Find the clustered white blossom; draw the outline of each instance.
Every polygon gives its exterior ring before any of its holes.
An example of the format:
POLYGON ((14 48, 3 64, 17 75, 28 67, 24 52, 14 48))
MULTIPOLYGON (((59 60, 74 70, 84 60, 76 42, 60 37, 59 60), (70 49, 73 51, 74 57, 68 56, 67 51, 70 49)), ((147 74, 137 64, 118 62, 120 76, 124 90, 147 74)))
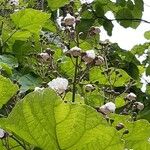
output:
POLYGON ((130 93, 126 96, 126 99, 131 100, 129 101, 136 100, 137 96, 133 93, 132 92, 130 93))
POLYGON ((64 78, 58 77, 55 79, 54 79, 48 83, 48 86, 52 89, 59 93, 60 94, 64 93, 68 86, 68 80, 64 78))
POLYGON ((75 17, 71 15, 68 13, 64 19, 65 26, 66 25, 74 25, 75 23, 75 17))
POLYGON ((85 62, 85 63, 89 64, 90 63, 94 60, 96 56, 94 50, 89 50, 87 51, 86 51, 84 56, 82 58, 85 62))
POLYGON ((107 114, 106 115, 110 113, 114 113, 116 108, 115 104, 113 102, 110 102, 106 103, 106 104, 101 106, 100 109, 100 110, 103 114, 107 114))
POLYGON ((12 6, 18 6, 19 4, 19 0, 9 0, 9 4, 12 6))

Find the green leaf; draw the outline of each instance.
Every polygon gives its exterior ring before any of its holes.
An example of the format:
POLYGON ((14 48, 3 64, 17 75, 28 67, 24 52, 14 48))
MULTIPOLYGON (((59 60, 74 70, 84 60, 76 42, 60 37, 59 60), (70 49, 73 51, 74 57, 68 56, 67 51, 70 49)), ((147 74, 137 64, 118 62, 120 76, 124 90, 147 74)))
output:
POLYGON ((97 89, 91 92, 87 92, 85 97, 85 101, 87 105, 94 107, 99 107, 104 104, 105 96, 104 98, 104 93, 102 91, 98 91, 97 89))
POLYGON ((93 26, 95 20, 93 19, 81 19, 81 21, 77 26, 78 33, 79 32, 83 32, 81 35, 81 39, 86 39, 87 35, 88 32, 91 26, 93 26))
POLYGON ((116 0, 117 5, 120 5, 121 7, 125 7, 126 3, 126 1, 124 0, 116 0))
POLYGON ((117 69, 112 67, 111 69, 110 67, 110 73, 107 77, 104 72, 105 71, 100 70, 102 69, 95 68, 91 69, 90 74, 90 80, 94 82, 99 81, 100 84, 105 85, 111 85, 115 87, 124 86, 131 78, 125 71, 121 69, 117 69), (116 73, 117 71, 117 75, 116 73), (109 76, 109 80, 108 78, 109 76))
POLYGON ((131 10, 135 9, 134 8, 134 5, 132 1, 130 0, 128 0, 127 3, 127 7, 131 10))
POLYGON ((26 9, 19 11, 11 15, 11 18, 14 23, 16 26, 16 27, 21 29, 31 31, 29 32, 35 33, 39 32, 39 31, 45 23, 50 17, 50 15, 46 13, 42 12, 38 10, 30 9, 26 9))
POLYGON ((150 133, 149 135, 150 131, 149 133, 150 129, 150 123, 149 125, 148 121, 144 120, 138 120, 138 121, 128 124, 128 126, 127 126, 129 129, 129 134, 125 135, 125 137, 126 143, 125 141, 126 148, 130 149, 141 150, 146 150, 150 149, 150 133))
POLYGON ((48 4, 48 6, 52 9, 50 10, 54 10, 53 11, 59 8, 60 7, 64 6, 64 5, 69 3, 71 1, 67 0, 56 0, 58 1, 52 0, 47 0, 48 4))
POLYGON ((41 79, 31 75, 32 74, 27 74, 25 75, 20 78, 19 77, 18 83, 21 85, 20 90, 22 92, 24 92, 28 90, 33 90, 35 87, 40 86, 41 80, 41 79))
POLYGON ((69 77, 73 77, 74 71, 74 64, 72 63, 70 58, 66 57, 65 56, 62 60, 61 64, 59 64, 60 66, 60 70, 62 73, 63 74, 64 74, 69 77))
POLYGON ((131 10, 127 8, 122 8, 121 10, 120 8, 116 14, 116 18, 118 22, 119 23, 121 23, 119 24, 126 28, 131 26, 132 24, 131 18, 132 20, 133 18, 133 16, 131 10))
MULTIPOLYGON (((143 111, 139 114, 138 119, 145 119, 149 121, 150 123, 150 108, 149 110, 150 106, 149 104, 143 111)), ((146 90, 148 90, 148 86, 147 89, 146 90)), ((148 93, 149 93, 150 92, 148 92, 148 93)), ((147 92, 147 91, 146 91, 146 92, 147 92)))
POLYGON ((143 55, 144 52, 147 48, 148 50, 149 44, 150 43, 145 43, 143 44, 136 45, 132 48, 131 52, 134 54, 138 54, 139 56, 143 55))
POLYGON ((10 98, 14 96, 14 95, 18 90, 18 86, 15 84, 14 84, 8 79, 0 75, 0 108, 10 100, 10 98))
POLYGON ((150 31, 146 31, 144 34, 144 37, 148 40, 150 40, 150 31))
POLYGON ((121 140, 119 135, 117 131, 112 127, 108 125, 106 121, 93 109, 85 105, 65 103, 61 101, 59 96, 57 96, 55 92, 48 89, 40 92, 35 92, 31 93, 18 103, 11 113, 7 119, 1 119, 0 124, 8 130, 13 132, 31 144, 36 146, 44 150, 58 150, 62 149, 67 150, 95 150, 93 149, 100 150, 106 150, 123 149, 124 145, 123 141, 121 140))
POLYGON ((12 68, 6 64, 5 63, 1 63, 0 61, 0 67, 4 73, 4 75, 7 74, 5 75, 11 76, 12 74, 12 68))
POLYGON ((146 74, 147 76, 150 75, 150 64, 146 69, 146 74))
POLYGON ((125 95, 126 94, 122 94, 122 95, 117 96, 115 100, 115 103, 117 108, 121 107, 125 105, 125 99, 124 101, 125 95))
POLYGON ((139 79, 139 71, 138 66, 133 63, 126 63, 126 67, 125 65, 126 68, 124 69, 128 74, 129 75, 134 79, 137 80, 139 79))
POLYGON ((111 36, 112 36, 112 31, 114 26, 112 22, 106 19, 103 24, 104 29, 106 30, 108 35, 111 36))
POLYGON ((13 68, 17 68, 18 66, 18 62, 16 58, 10 55, 0 55, 0 63, 6 64, 10 67, 13 68))
MULTIPOLYGON (((82 98, 80 94, 76 94, 75 98, 75 102, 80 104, 84 104, 84 100, 83 96, 82 98)), ((68 92, 65 96, 64 101, 68 102, 72 102, 72 92, 68 92)))
POLYGON ((150 124, 147 120, 143 120, 143 119, 135 121, 136 122, 131 121, 131 118, 129 116, 117 115, 115 114, 111 116, 114 120, 113 126, 115 126, 120 123, 123 123, 125 127, 125 128, 119 131, 122 134, 125 130, 126 128, 129 132, 130 133, 123 135, 123 139, 125 140, 125 148, 129 149, 140 150, 149 150, 150 148, 150 124))
POLYGON ((12 40, 16 40, 25 41, 30 37, 31 37, 31 33, 28 31, 17 31, 16 34, 15 32, 11 38, 12 40))
POLYGON ((103 4, 99 1, 96 1, 95 4, 95 12, 98 17, 103 17, 104 15, 104 11, 102 5, 103 4))

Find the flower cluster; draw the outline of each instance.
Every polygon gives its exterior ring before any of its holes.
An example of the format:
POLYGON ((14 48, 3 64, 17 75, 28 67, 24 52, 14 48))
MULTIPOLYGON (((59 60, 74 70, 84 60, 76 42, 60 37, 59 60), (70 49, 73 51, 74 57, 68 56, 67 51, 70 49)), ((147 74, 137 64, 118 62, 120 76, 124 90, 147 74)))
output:
POLYGON ((51 89, 55 90, 58 94, 60 94, 64 93, 68 86, 68 80, 64 78, 58 77, 55 79, 54 79, 48 83, 48 85, 51 89))
POLYGON ((81 60, 86 63, 85 64, 89 65, 87 64, 92 64, 96 66, 98 66, 104 63, 104 58, 102 56, 98 55, 98 56, 96 55, 94 50, 87 50, 86 52, 82 52, 81 49, 82 48, 80 48, 76 46, 74 47, 69 50, 65 52, 66 55, 70 57, 72 56, 73 57, 81 57, 81 60))
POLYGON ((133 102, 133 108, 131 109, 135 110, 133 109, 137 110, 136 109, 141 111, 142 110, 144 109, 144 104, 140 102, 136 102, 136 100, 137 96, 133 93, 132 92, 128 94, 125 98, 127 100, 131 102, 133 102))

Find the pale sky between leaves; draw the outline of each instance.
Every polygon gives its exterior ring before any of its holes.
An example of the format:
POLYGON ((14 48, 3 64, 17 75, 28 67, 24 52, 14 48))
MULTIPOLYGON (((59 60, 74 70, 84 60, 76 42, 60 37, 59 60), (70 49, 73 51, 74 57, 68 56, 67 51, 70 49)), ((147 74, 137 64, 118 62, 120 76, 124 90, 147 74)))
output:
MULTIPOLYGON (((144 32, 150 30, 150 24, 143 22, 141 22, 141 23, 137 29, 127 28, 126 29, 122 27, 116 22, 115 21, 113 22, 114 26, 113 30, 112 35, 111 37, 108 36, 106 32, 102 27, 101 30, 101 40, 110 39, 111 42, 115 42, 118 43, 121 48, 125 49, 130 50, 134 45, 146 42, 147 41, 144 37, 144 32)), ((144 10, 142 19, 149 21, 150 21, 150 0, 144 0, 144 10)), ((109 18, 114 18, 111 12, 109 12, 106 14, 108 17, 109 18)), ((114 1, 116 0, 111 0, 114 1)))

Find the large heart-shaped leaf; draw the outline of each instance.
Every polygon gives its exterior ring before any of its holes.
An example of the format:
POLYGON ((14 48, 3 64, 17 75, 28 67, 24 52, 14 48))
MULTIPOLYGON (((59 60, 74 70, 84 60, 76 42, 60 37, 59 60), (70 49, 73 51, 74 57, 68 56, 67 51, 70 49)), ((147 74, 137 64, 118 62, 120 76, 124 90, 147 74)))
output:
POLYGON ((55 92, 48 89, 40 92, 39 91, 31 93, 18 103, 10 115, 7 119, 2 119, 0 124, 5 129, 13 132, 31 144, 41 148, 43 150, 58 150, 62 149, 67 150, 106 150, 123 149, 124 145, 119 136, 117 132, 113 127, 109 126, 102 116, 93 109, 85 105, 77 104, 65 103, 57 96, 55 92))
POLYGON ((27 30, 33 33, 37 33, 49 18, 50 16, 49 14, 42 12, 38 10, 30 9, 25 9, 23 10, 22 10, 11 15, 11 18, 15 25, 19 28, 27 30))

